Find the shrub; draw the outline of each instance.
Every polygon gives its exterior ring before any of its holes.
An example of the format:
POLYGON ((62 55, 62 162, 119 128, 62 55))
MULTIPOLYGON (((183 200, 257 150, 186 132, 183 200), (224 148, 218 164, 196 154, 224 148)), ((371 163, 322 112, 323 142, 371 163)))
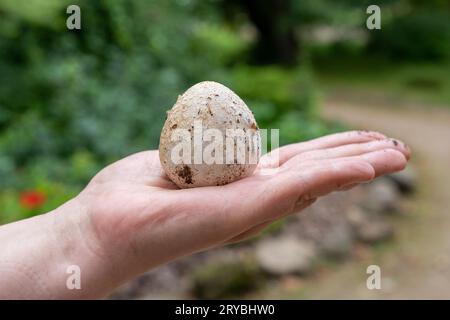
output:
POLYGON ((399 60, 442 60, 450 57, 450 13, 443 11, 422 10, 406 15, 397 16, 383 26, 381 32, 371 32, 372 37, 371 42, 368 48, 370 52, 378 52, 399 60))

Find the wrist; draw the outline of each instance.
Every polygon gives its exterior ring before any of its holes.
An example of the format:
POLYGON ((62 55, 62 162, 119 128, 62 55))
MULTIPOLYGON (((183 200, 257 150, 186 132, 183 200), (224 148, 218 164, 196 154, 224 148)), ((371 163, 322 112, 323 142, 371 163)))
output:
POLYGON ((124 275, 120 271, 120 265, 113 253, 98 237, 90 221, 89 212, 77 196, 55 210, 45 214, 48 225, 51 246, 54 250, 56 258, 52 267, 55 273, 54 278, 61 279, 55 291, 58 297, 71 298, 100 298, 106 295, 123 282, 124 275))
POLYGON ((2 246, 0 257, 0 298, 9 299, 59 299, 98 298, 103 297, 119 285, 122 278, 113 267, 118 267, 108 258, 108 254, 98 246, 94 233, 90 231, 90 223, 86 212, 77 197, 64 204, 51 212, 6 225, 0 227, 0 242, 2 246))

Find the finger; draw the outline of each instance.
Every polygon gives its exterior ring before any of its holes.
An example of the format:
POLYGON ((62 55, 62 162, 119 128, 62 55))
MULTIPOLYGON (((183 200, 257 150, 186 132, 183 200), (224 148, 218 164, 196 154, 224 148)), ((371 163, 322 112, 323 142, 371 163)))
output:
POLYGON ((345 186, 357 183, 367 182, 373 179, 376 173, 373 166, 370 162, 355 158, 356 159, 347 159, 343 159, 323 160, 319 161, 308 169, 304 170, 302 165, 299 165, 297 170, 300 172, 299 183, 298 187, 300 191, 298 201, 307 201, 311 199, 314 199, 340 189, 345 186))
POLYGON ((261 223, 279 218, 298 210, 298 203, 310 201, 316 198, 332 191, 337 190, 342 186, 352 183, 365 182, 371 180, 375 174, 373 167, 367 162, 362 160, 323 160, 307 166, 300 165, 296 168, 291 168, 280 172, 263 185, 259 186, 255 185, 245 195, 245 200, 240 207, 246 214, 239 213, 231 217, 236 225, 243 224, 253 226, 261 223))
POLYGON ((354 156, 372 152, 387 149, 393 149, 401 152, 408 160, 410 156, 410 149, 406 145, 395 139, 385 139, 381 140, 372 141, 365 143, 358 143, 352 144, 331 148, 322 149, 305 152, 293 157, 283 165, 289 165, 298 161, 312 160, 329 159, 343 157, 354 156))
POLYGON ((389 174, 394 172, 403 170, 406 167, 407 161, 406 157, 400 152, 396 150, 390 149, 385 149, 356 156, 349 157, 341 159, 354 160, 363 160, 371 164, 375 171, 375 177, 378 177, 382 175, 389 174))
POLYGON ((291 144, 280 148, 269 153, 261 158, 261 166, 270 166, 274 165, 274 158, 278 151, 279 166, 281 165, 293 157, 301 153, 318 149, 330 148, 348 144, 369 142, 369 141, 386 139, 386 136, 380 133, 371 131, 349 131, 347 132, 337 133, 305 142, 291 144))

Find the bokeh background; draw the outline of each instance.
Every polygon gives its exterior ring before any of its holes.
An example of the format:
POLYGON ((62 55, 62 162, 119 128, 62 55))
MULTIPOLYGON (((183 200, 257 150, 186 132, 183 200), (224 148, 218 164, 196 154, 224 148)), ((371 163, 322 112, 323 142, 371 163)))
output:
MULTIPOLYGON (((6 223, 49 211, 77 194, 95 173, 107 164, 133 152, 156 148, 166 111, 173 105, 178 95, 195 83, 204 80, 214 80, 229 86, 247 102, 262 128, 280 128, 281 144, 298 141, 353 127, 388 131, 418 148, 416 171, 425 173, 424 181, 425 191, 414 196, 411 207, 420 216, 402 221, 406 242, 417 244, 420 232, 409 233, 421 222, 422 213, 437 212, 429 229, 438 230, 438 225, 447 226, 448 185, 437 182, 443 180, 449 165, 450 59, 450 2, 446 0, 380 0, 376 2, 361 0, 242 0, 151 0, 76 0, 0 0, 0 223, 6 223), (66 25, 66 7, 75 3, 81 7, 81 30, 67 30, 66 25), (381 7, 381 30, 368 30, 366 9, 372 3, 381 7), (426 176, 428 169, 439 170, 435 175, 426 176), (442 191, 438 198, 434 197, 435 190, 442 191)), ((303 278, 290 277, 280 282, 296 292, 292 297, 303 297, 303 278)), ((434 268, 420 263, 430 257, 413 257, 414 262, 431 274, 434 268)), ((334 291, 324 290, 316 297, 333 297, 334 291)), ((350 297, 359 296, 347 282, 350 297)), ((438 278, 429 283, 430 288, 443 282, 438 278)), ((360 249, 369 257, 372 249, 360 249)), ((419 295, 422 288, 408 290, 419 295)), ((323 287, 334 287, 325 280, 323 287)), ((279 297, 286 297, 283 288, 279 297)), ((446 296, 442 290, 438 297, 446 296)))

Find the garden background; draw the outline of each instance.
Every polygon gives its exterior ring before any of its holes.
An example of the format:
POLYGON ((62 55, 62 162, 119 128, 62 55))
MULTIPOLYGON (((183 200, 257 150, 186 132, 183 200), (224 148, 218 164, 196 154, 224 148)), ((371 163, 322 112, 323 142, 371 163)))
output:
POLYGON ((77 194, 96 172, 106 165, 134 152, 157 148, 165 114, 184 90, 201 80, 214 80, 227 85, 245 100, 262 128, 280 128, 281 144, 312 138, 348 127, 333 116, 324 118, 321 108, 331 99, 356 101, 365 104, 382 101, 394 106, 413 104, 425 109, 432 105, 444 109, 450 107, 450 2, 446 0, 380 0, 376 2, 361 0, 242 0, 94 0, 0 0, 0 224, 50 211, 77 194), (67 30, 66 7, 76 3, 81 9, 81 30, 67 30), (371 3, 381 7, 381 30, 368 30, 366 9, 371 3))

